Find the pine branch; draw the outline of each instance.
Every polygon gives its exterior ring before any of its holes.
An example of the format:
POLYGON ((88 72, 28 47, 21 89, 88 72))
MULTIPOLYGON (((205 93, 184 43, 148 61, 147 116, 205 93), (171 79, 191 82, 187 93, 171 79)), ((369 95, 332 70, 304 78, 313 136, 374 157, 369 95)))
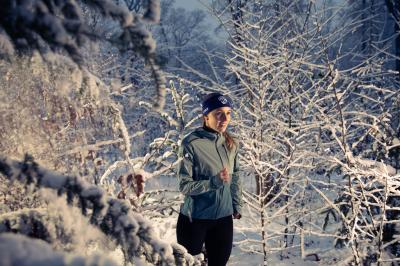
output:
MULTIPOLYGON (((3 156, 0 157, 0 173, 10 180, 17 181, 27 185, 50 188, 57 191, 59 195, 66 194, 68 203, 71 204, 77 199, 79 201, 82 214, 89 217, 92 224, 98 227, 107 235, 114 239, 122 248, 127 260, 132 261, 134 257, 138 257, 145 256, 149 262, 155 264, 176 265, 176 262, 189 261, 193 258, 189 255, 176 248, 178 246, 168 244, 162 241, 157 237, 153 228, 145 218, 138 213, 133 213, 130 207, 127 203, 117 199, 107 197, 106 193, 100 188, 74 176, 66 176, 41 168, 28 154, 22 162, 8 159, 3 156)), ((201 263, 196 260, 195 263, 201 263)))

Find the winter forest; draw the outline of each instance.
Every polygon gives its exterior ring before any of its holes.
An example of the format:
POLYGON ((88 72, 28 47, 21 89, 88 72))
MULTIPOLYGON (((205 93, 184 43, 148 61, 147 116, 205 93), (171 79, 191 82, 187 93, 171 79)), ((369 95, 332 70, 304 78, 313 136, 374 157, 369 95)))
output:
POLYGON ((173 0, 0 0, 0 265, 204 265, 204 256, 191 256, 175 239, 176 221, 183 198, 177 187, 176 168, 180 161, 178 149, 184 136, 202 124, 200 103, 203 96, 211 92, 221 92, 231 97, 234 103, 233 118, 228 130, 239 142, 240 177, 243 185, 244 210, 241 219, 234 221, 233 252, 227 265, 400 265, 400 2, 396 0, 201 0, 201 9, 185 9, 173 0))

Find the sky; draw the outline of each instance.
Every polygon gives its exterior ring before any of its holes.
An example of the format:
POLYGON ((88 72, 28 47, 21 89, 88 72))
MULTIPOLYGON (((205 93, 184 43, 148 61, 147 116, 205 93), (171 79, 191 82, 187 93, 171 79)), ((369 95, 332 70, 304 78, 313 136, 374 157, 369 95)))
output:
POLYGON ((224 42, 228 36, 221 31, 217 33, 214 32, 214 29, 219 25, 219 21, 213 16, 209 13, 209 10, 204 6, 209 4, 212 1, 208 0, 175 0, 175 6, 180 7, 182 7, 189 10, 198 9, 204 10, 207 14, 207 18, 205 22, 211 25, 210 30, 210 35, 212 35, 213 36, 215 40, 223 42, 224 42))
MULTIPOLYGON (((187 9, 195 9, 197 8, 205 10, 204 6, 197 0, 175 0, 176 5, 179 6, 183 7, 187 9)), ((207 2, 205 1, 203 0, 203 2, 207 2)))

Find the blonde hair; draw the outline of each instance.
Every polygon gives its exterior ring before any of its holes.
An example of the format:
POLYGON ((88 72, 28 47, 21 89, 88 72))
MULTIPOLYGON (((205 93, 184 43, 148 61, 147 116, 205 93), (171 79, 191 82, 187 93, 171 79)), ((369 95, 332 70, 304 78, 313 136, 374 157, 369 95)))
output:
POLYGON ((229 151, 233 151, 232 150, 236 145, 232 136, 226 131, 222 133, 225 138, 226 144, 228 148, 229 151))

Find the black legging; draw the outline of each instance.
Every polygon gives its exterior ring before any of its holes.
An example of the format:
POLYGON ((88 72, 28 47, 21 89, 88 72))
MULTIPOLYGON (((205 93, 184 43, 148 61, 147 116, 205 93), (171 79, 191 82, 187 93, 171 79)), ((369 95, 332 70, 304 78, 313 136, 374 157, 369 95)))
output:
POLYGON ((177 225, 177 239, 178 243, 185 247, 191 255, 195 255, 200 254, 204 242, 205 244, 209 266, 223 266, 227 263, 231 253, 233 237, 233 224, 232 217, 230 216, 225 217, 215 220, 192 219, 192 223, 186 215, 179 214, 177 225))

